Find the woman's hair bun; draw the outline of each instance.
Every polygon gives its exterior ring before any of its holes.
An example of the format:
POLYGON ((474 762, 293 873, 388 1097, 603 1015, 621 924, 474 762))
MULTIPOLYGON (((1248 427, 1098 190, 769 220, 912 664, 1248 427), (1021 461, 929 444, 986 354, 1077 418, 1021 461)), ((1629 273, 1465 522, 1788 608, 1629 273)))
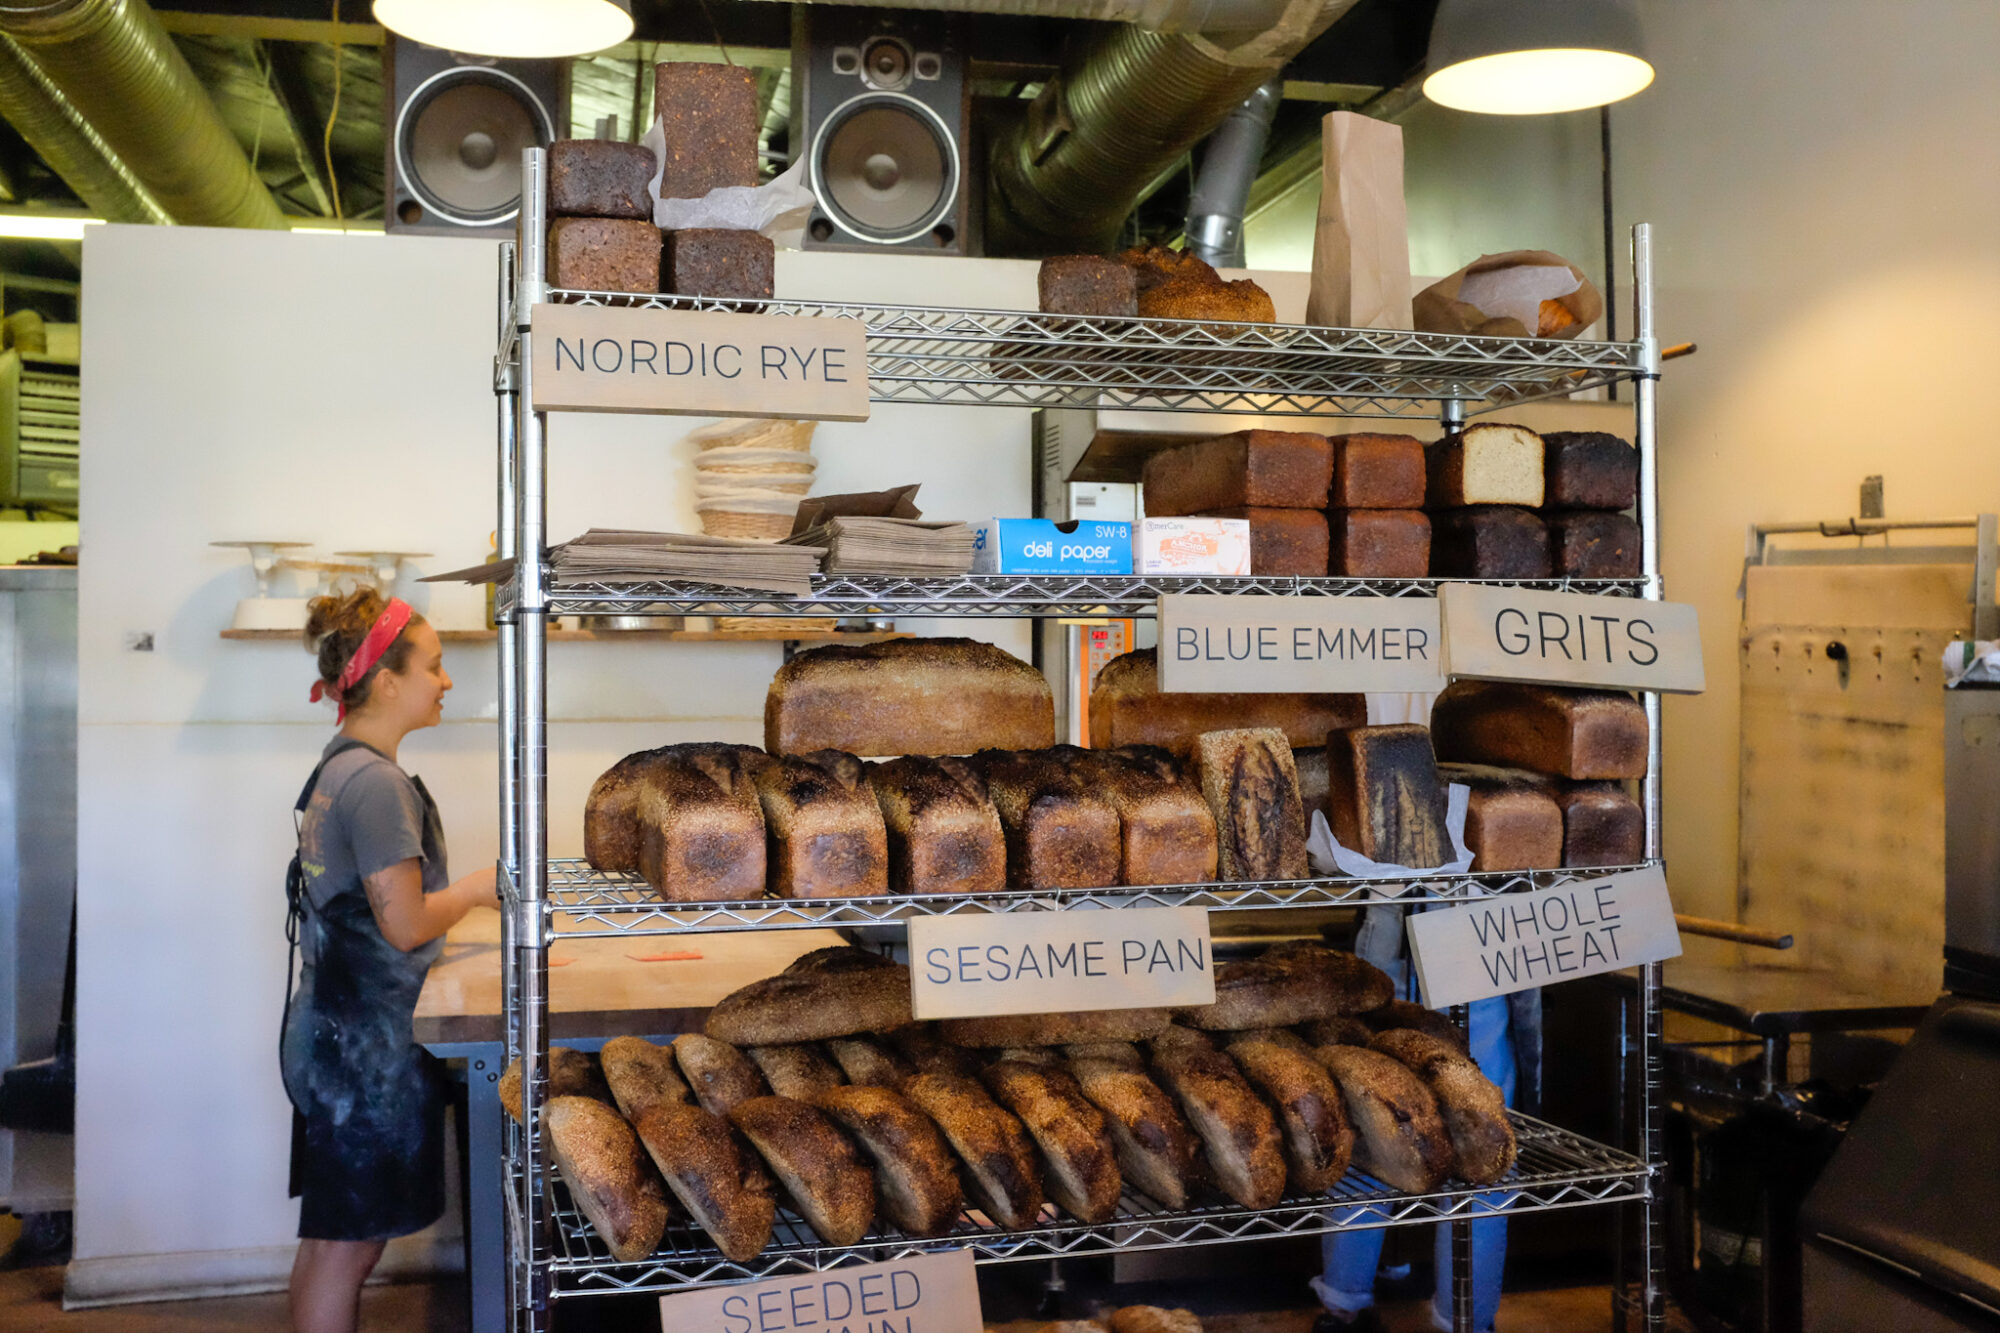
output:
MULTIPOLYGON (((308 604, 308 617, 304 634, 306 646, 315 656, 320 679, 327 693, 352 711, 366 703, 370 686, 378 670, 403 671, 412 647, 406 626, 372 668, 342 697, 336 689, 341 673, 389 602, 376 588, 364 586, 347 593, 313 598, 308 604)), ((409 624, 422 623, 423 617, 412 613, 409 624)))

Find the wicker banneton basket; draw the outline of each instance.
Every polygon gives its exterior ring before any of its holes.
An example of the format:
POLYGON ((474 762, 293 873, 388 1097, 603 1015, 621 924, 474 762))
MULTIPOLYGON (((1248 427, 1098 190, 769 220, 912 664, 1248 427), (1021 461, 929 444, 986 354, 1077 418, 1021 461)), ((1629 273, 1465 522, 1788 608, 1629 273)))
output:
POLYGON ((788 420, 722 421, 690 433, 699 451, 695 458, 695 506, 705 534, 773 541, 789 536, 798 501, 810 491, 817 469, 809 448, 816 422, 788 420))

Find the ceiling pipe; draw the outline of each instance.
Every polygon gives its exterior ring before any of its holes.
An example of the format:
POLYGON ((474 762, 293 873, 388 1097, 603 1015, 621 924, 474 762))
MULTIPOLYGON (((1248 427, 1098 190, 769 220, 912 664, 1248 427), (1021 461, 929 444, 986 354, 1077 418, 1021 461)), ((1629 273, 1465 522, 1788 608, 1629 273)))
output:
POLYGON ((95 216, 111 222, 164 224, 173 221, 149 192, 17 44, 0 35, 0 116, 12 125, 95 216))
POLYGON ((865 7, 961 12, 1022 17, 1107 21, 1134 24, 1155 30, 1181 32, 1262 31, 1282 21, 1291 0, 798 0, 802 3, 835 3, 865 7))
POLYGON ((1264 83, 1230 114, 1208 139, 1190 198, 1185 227, 1186 250, 1216 267, 1243 268, 1245 261, 1245 210, 1250 189, 1257 175, 1276 109, 1284 96, 1282 79, 1275 76, 1264 83))
POLYGON ((173 221, 190 225, 283 228, 283 215, 188 65, 144 0, 0 0, 0 32, 19 44, 51 84, 146 187, 173 221))

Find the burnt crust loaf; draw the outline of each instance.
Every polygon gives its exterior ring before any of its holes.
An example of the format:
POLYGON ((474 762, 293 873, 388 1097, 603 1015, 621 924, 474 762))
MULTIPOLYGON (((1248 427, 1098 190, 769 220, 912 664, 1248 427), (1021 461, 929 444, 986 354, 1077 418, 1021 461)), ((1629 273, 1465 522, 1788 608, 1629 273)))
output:
POLYGON ((986 749, 1037 749, 1054 744, 1054 706, 1051 685, 1037 669, 991 644, 963 638, 921 638, 866 645, 828 645, 800 652, 777 671, 766 698, 765 747, 775 755, 831 749, 869 756, 954 755, 986 749))
POLYGON ((1246 729, 1203 733, 1194 746, 1194 766, 1204 797, 1215 817, 1218 831, 1218 879, 1227 882, 1296 879, 1307 876, 1306 827, 1290 745, 1284 733, 1275 729, 1246 729))
POLYGON ((908 757, 870 766, 869 779, 885 821, 891 884, 898 893, 975 893, 996 891, 1006 887, 1007 863, 1004 831, 983 779, 964 760, 908 757))
POLYGON ((1004 1059, 988 1067, 981 1077, 996 1100, 1019 1118, 1043 1155, 1045 1189, 1058 1205, 1083 1222, 1099 1222, 1113 1215, 1122 1189, 1115 1147, 1102 1113, 1084 1097, 1073 1076, 1059 1065, 1046 1066, 1004 1059))
POLYGON ((1354 1134, 1347 1121, 1339 1086, 1300 1038, 1281 1029, 1249 1031, 1235 1035, 1227 1044, 1226 1051, 1278 1112, 1292 1193, 1319 1193, 1331 1188, 1346 1172, 1353 1152, 1354 1134))
POLYGON ((1110 801, 1119 814, 1121 847, 1118 883, 1128 885, 1202 883, 1213 879, 1217 862, 1216 824, 1199 788, 1168 751, 1150 746, 1133 746, 1112 750, 1090 750, 1062 747, 1082 778, 1110 801))
POLYGON ((1500 1089, 1485 1076, 1474 1061, 1451 1045, 1421 1032, 1406 1029, 1384 1032, 1375 1038, 1373 1049, 1397 1059, 1423 1080, 1436 1099, 1454 1154, 1454 1174, 1472 1184, 1489 1184, 1501 1179, 1516 1160, 1517 1144, 1500 1089))
POLYGON ((1045 1200, 1039 1160, 1020 1121, 997 1104, 975 1078, 933 1072, 916 1076, 902 1089, 905 1097, 934 1121, 966 1169, 966 1181, 975 1204, 1003 1229, 1020 1229, 1032 1225, 1045 1200))
POLYGON ((639 1139, 671 1191, 726 1257, 741 1263, 757 1255, 769 1241, 776 1212, 771 1183, 754 1154, 742 1147, 726 1119, 694 1105, 656 1104, 639 1115, 634 1126, 639 1139))
POLYGON ((984 779, 1005 833, 1008 884, 1015 889, 1093 888, 1117 884, 1120 858, 1120 822, 1116 806, 1088 785, 1067 760, 1068 746, 1032 752, 987 750, 972 757, 972 765, 984 779))
POLYGON ((1267 323, 1276 321, 1275 306, 1266 290, 1247 278, 1225 282, 1211 265, 1194 254, 1157 245, 1128 249, 1116 258, 1134 271, 1140 316, 1149 318, 1204 319, 1267 323))
POLYGON ((1640 527, 1633 517, 1620 513, 1591 510, 1569 510, 1546 514, 1553 570, 1556 576, 1596 579, 1637 578, 1643 573, 1643 557, 1640 527))
POLYGON ((876 1200, 873 1173, 864 1165, 854 1144, 817 1107, 789 1098, 770 1096, 747 1100, 732 1108, 728 1119, 751 1142, 798 1211, 826 1244, 846 1246, 858 1243, 873 1222, 876 1200))
POLYGON ((1294 748, 1320 747, 1329 731, 1366 723, 1365 697, 1359 694, 1278 694, 1162 693, 1159 688, 1157 650, 1141 648, 1112 659, 1100 670, 1090 698, 1091 749, 1107 750, 1136 745, 1157 746, 1186 761, 1200 734, 1231 728, 1278 728, 1294 748))
POLYGON ((858 760, 852 769, 835 761, 822 762, 786 756, 764 756, 751 768, 764 819, 768 886, 774 896, 796 898, 863 896, 888 892, 887 838, 881 811, 872 790, 858 771, 858 760), (843 781, 841 772, 855 772, 855 780, 843 781))
POLYGON ((1347 1115, 1356 1132, 1353 1165, 1397 1189, 1421 1194, 1437 1188, 1448 1176, 1454 1164, 1454 1152, 1433 1093, 1419 1077, 1399 1061, 1376 1050, 1355 1046, 1317 1046, 1313 1055, 1329 1069, 1341 1089, 1347 1115))
POLYGON ((1486 505, 1441 511, 1432 515, 1430 573, 1436 577, 1471 579, 1537 579, 1550 577, 1553 569, 1548 530, 1544 520, 1529 509, 1510 505, 1486 505))
POLYGON ((1449 685, 1436 700, 1431 721, 1433 744, 1440 760, 1514 767, 1575 779, 1625 779, 1645 777, 1648 760, 1649 727, 1642 704, 1623 692, 1460 680, 1449 685))
POLYGON ((816 1105, 858 1144, 873 1164, 879 1210, 897 1227, 910 1236, 932 1236, 949 1229, 961 1210, 962 1194, 955 1159, 937 1127, 925 1114, 891 1089, 875 1086, 844 1086, 821 1093, 816 1105))
POLYGON ((1535 774, 1483 765, 1447 764, 1439 766, 1447 782, 1466 785, 1470 790, 1465 831, 1466 846, 1474 853, 1472 871, 1505 871, 1558 868, 1562 863, 1564 841, 1562 813, 1550 781, 1535 774))
POLYGON ((618 1261, 635 1262, 654 1252, 664 1233, 669 1211, 663 1183, 640 1147, 633 1130, 613 1107, 588 1097, 555 1097, 548 1103, 544 1117, 545 1131, 557 1166, 573 1198, 618 1261))
POLYGON ((1622 511, 1637 504, 1640 459, 1635 448, 1617 436, 1602 432, 1553 432, 1544 435, 1545 490, 1544 503, 1552 507, 1622 511))
POLYGON ((1326 810, 1331 830, 1340 843, 1378 862, 1422 869, 1438 866, 1452 860, 1453 851, 1446 825, 1446 787, 1439 774, 1426 727, 1408 724, 1351 728, 1331 733, 1327 739, 1328 783, 1326 810))
POLYGON ((1146 459, 1142 473, 1144 505, 1149 517, 1170 517, 1246 507, 1325 509, 1333 468, 1331 448, 1325 436, 1303 432, 1247 430, 1158 452, 1146 459))

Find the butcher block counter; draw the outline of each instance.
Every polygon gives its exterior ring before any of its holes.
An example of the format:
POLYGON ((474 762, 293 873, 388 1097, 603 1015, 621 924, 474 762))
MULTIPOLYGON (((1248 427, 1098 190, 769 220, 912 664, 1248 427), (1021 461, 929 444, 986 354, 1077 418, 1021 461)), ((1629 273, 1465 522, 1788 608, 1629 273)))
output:
MULTIPOLYGON (((594 1051, 608 1038, 632 1034, 664 1043, 679 1033, 699 1031, 714 1002, 747 983, 777 973, 806 952, 844 942, 834 930, 781 929, 748 932, 560 940, 549 947, 550 1036, 552 1044, 594 1051)), ((444 950, 428 974, 414 1013, 413 1039, 440 1059, 463 1060, 467 1093, 463 1131, 467 1140, 466 1203, 473 1330, 506 1327, 502 1178, 502 1115, 496 1085, 504 1063, 504 1018, 501 993, 501 920, 497 910, 473 910, 447 934, 444 950)))

